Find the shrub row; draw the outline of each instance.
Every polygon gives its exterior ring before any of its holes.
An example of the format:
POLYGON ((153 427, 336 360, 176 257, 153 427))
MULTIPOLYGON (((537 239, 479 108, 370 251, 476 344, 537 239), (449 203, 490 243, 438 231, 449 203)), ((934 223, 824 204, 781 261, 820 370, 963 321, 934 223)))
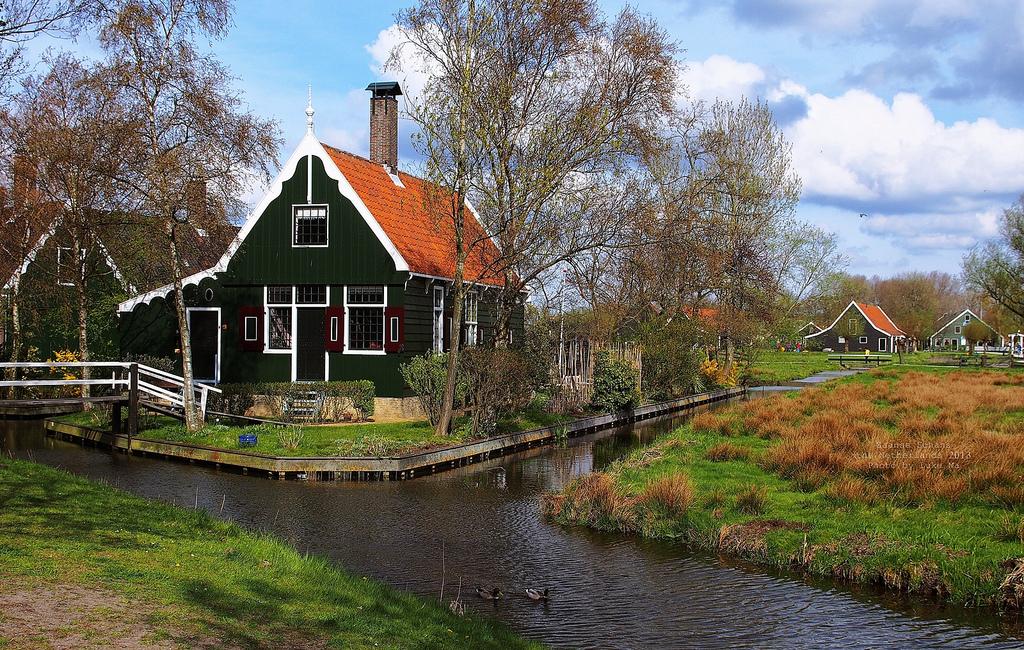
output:
POLYGON ((366 380, 350 381, 301 383, 281 382, 223 384, 218 386, 221 390, 221 394, 211 393, 208 407, 212 410, 241 415, 254 405, 256 396, 268 396, 286 399, 303 399, 310 393, 314 393, 323 398, 333 397, 348 398, 364 418, 374 414, 375 387, 372 381, 366 380))

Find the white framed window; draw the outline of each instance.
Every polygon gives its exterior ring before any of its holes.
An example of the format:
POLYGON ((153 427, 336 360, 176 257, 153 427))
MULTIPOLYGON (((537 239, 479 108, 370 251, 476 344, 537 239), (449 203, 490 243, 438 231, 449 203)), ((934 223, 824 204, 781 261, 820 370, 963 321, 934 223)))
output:
POLYGON ((971 316, 970 314, 966 314, 965 316, 964 323, 965 325, 971 322, 971 316))
POLYGON ((887 339, 883 338, 878 338, 878 351, 883 352, 887 351, 887 339))
POLYGON ((443 352, 444 338, 444 298, 445 290, 443 286, 435 286, 433 289, 433 351, 438 353, 443 352))
POLYGON ((246 316, 244 319, 244 340, 248 342, 253 342, 258 340, 258 317, 254 316, 246 316))
POLYGON ((57 261, 56 272, 57 284, 61 286, 74 286, 74 276, 75 272, 74 263, 73 249, 70 247, 57 246, 57 261))
POLYGON ((841 336, 839 336, 838 338, 838 342, 839 344, 843 344, 847 341, 845 341, 845 337, 841 336))
POLYGON ((399 318, 396 316, 392 316, 389 321, 389 341, 392 343, 400 343, 400 335, 399 318))
POLYGON ((267 316, 267 349, 274 351, 292 351, 292 333, 294 294, 294 286, 267 286, 266 291, 267 316))
POLYGON ((478 331, 478 295, 475 291, 471 291, 466 294, 464 303, 465 339, 466 346, 472 346, 476 344, 478 331))
POLYGON ((955 326, 954 333, 956 334, 960 334, 961 332, 961 327, 959 326, 955 326))
POLYGON ((859 343, 862 344, 867 344, 868 342, 868 337, 864 336, 861 336, 859 340, 859 343))
POLYGON ((386 303, 386 290, 384 286, 348 286, 346 290, 347 343, 346 352, 384 354, 384 311, 386 303))
POLYGON ((294 205, 293 209, 292 232, 292 247, 327 247, 329 239, 328 205, 294 205))
POLYGON ((858 319, 854 318, 849 319, 848 327, 850 332, 855 332, 858 328, 858 319))

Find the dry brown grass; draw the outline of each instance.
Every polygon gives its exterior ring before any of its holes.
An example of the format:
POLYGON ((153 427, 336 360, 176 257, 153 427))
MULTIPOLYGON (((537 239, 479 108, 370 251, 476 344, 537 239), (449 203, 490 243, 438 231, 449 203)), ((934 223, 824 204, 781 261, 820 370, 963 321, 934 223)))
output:
POLYGON ((747 459, 750 455, 750 451, 748 448, 728 442, 722 442, 714 445, 707 449, 705 456, 709 461, 718 462, 743 459, 747 459))
MULTIPOLYGON (((759 462, 766 469, 797 482, 801 489, 817 489, 838 475, 844 478, 828 488, 837 499, 870 503, 889 496, 915 503, 936 500, 956 502, 968 497, 977 497, 1012 505, 1024 503, 1024 378, 997 372, 897 373, 889 371, 885 376, 898 380, 842 384, 833 387, 805 391, 795 397, 781 396, 750 403, 743 408, 742 424, 750 434, 779 441, 764 453, 759 462)), ((717 424, 708 420, 704 426, 709 432, 728 428, 729 416, 721 415, 717 424)))
POLYGON ((764 512, 765 507, 767 503, 767 487, 755 484, 750 484, 740 490, 736 497, 736 506, 739 511, 745 514, 752 515, 758 515, 764 512))
POLYGON ((680 474, 670 474, 662 477, 647 484, 636 500, 639 505, 650 510, 660 510, 671 517, 680 517, 684 515, 694 500, 694 490, 692 484, 687 476, 680 474))
POLYGON ((734 437, 743 434, 743 424, 735 412, 727 411, 718 413, 706 411, 698 414, 691 419, 691 425, 695 431, 700 432, 712 433, 718 435, 730 437, 734 437))

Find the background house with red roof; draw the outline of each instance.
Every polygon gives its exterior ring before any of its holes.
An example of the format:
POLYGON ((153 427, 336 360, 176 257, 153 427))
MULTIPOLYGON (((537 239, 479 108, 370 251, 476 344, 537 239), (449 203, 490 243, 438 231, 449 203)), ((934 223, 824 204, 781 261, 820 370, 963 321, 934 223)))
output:
MULTIPOLYGON (((397 169, 398 83, 370 84, 370 159, 322 144, 314 134, 312 104, 307 107, 307 132, 219 261, 184 279, 195 378, 216 382, 373 380, 379 397, 402 397, 408 394, 398 367, 414 355, 447 350, 456 336, 469 345, 490 342, 501 281, 490 265, 500 254, 468 202, 463 209, 465 240, 473 243, 465 267, 465 281, 470 284, 462 323, 453 323, 451 299, 455 262, 451 219, 444 216, 452 197, 430 183, 397 169)), ((170 284, 136 296, 119 304, 122 349, 127 353, 175 354, 177 334, 170 284)), ((523 337, 523 305, 518 306, 512 321, 513 344, 523 337)))
POLYGON ((897 345, 907 341, 908 337, 888 316, 880 306, 852 301, 847 308, 825 329, 804 337, 808 347, 812 349, 830 349, 836 351, 890 353, 894 351, 897 345))

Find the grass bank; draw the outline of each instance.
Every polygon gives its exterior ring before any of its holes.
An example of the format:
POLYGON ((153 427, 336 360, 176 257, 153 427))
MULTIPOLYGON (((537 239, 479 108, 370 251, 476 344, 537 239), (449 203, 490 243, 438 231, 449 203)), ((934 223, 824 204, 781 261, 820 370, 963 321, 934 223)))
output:
POLYGON ((742 378, 744 385, 774 385, 807 377, 823 371, 840 369, 837 363, 828 361, 829 353, 819 352, 782 352, 775 350, 758 350, 754 355, 752 362, 742 378))
POLYGON ((307 558, 269 536, 254 534, 196 511, 147 500, 42 465, 4 459, 0 463, 0 647, 80 646, 95 643, 131 646, 164 643, 193 647, 396 647, 531 647, 528 643, 494 621, 454 615, 437 604, 392 589, 380 583, 344 573, 320 558, 307 558))
MULTIPOLYGON (((395 422, 324 425, 299 425, 281 426, 269 424, 238 426, 210 423, 197 433, 189 433, 179 421, 165 416, 147 416, 140 421, 140 436, 154 440, 186 443, 231 450, 240 449, 239 434, 256 434, 258 444, 245 450, 272 456, 295 457, 375 457, 395 455, 452 445, 472 440, 458 421, 452 436, 437 436, 427 420, 395 422)), ((531 408, 498 422, 497 435, 557 424, 567 418, 536 408, 531 408)), ((110 428, 109 415, 99 410, 53 418, 73 424, 106 430, 110 428)))
POLYGON ((887 368, 798 393, 776 396, 697 416, 692 422, 603 472, 585 476, 545 501, 546 512, 561 522, 677 540, 767 564, 855 581, 880 583, 887 587, 969 605, 988 605, 1021 608, 1024 596, 1024 374, 991 371, 941 370, 925 372, 887 368))

